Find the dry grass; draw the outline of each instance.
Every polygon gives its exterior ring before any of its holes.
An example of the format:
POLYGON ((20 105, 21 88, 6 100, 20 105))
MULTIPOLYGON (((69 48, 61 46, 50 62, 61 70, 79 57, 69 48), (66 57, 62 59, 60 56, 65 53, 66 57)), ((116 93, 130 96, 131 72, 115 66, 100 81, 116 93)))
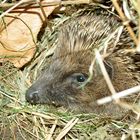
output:
MULTIPOLYGON (((138 119, 139 116, 133 116, 129 122, 128 115, 120 120, 116 120, 95 114, 75 114, 70 112, 63 108, 58 108, 50 107, 46 105, 41 105, 33 106, 26 103, 25 98, 25 93, 27 89, 31 84, 35 80, 39 74, 49 63, 51 57, 47 57, 52 54, 56 44, 57 40, 57 30, 62 23, 70 17, 62 14, 54 18, 50 21, 52 26, 53 32, 51 32, 47 27, 44 36, 43 34, 42 40, 38 42, 39 48, 34 58, 30 64, 21 70, 17 69, 10 62, 5 62, 0 64, 0 140, 51 140, 55 139, 58 140, 62 139, 83 140, 116 140, 118 139, 125 140, 129 139, 136 140, 140 139, 140 127, 138 119)), ((114 0, 112 0, 123 22, 127 27, 136 47, 129 51, 139 51, 139 46, 140 38, 137 32, 140 30, 138 21, 140 21, 139 16, 140 10, 138 7, 139 2, 132 0, 129 9, 127 3, 122 3, 124 4, 123 9, 125 9, 123 13, 121 9, 119 4, 114 0), (128 20, 125 19, 133 20, 134 23, 136 23, 136 35, 134 34, 133 29, 129 24, 128 20)), ((137 115, 139 115, 139 109, 137 109, 137 115)), ((112 10, 114 9, 112 4, 111 6, 112 10)), ((139 108, 139 106, 135 106, 135 108, 139 108)))

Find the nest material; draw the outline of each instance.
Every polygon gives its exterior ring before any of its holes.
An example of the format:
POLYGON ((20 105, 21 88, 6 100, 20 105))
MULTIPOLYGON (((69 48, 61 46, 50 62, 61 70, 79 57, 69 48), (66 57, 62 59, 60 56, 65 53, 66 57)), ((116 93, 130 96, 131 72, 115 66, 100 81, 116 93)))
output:
MULTIPOLYGON (((62 23, 70 17, 69 16, 61 15, 51 21, 53 24, 53 32, 50 32, 47 28, 41 43, 41 48, 36 56, 35 60, 39 63, 34 63, 34 60, 31 65, 24 68, 24 70, 19 70, 13 67, 9 63, 5 63, 1 64, 0 75, 0 79, 1 83, 0 88, 1 97, 0 102, 1 102, 0 125, 0 136, 3 140, 16 138, 17 139, 33 139, 56 138, 69 121, 74 117, 80 118, 79 122, 77 123, 75 127, 71 129, 69 133, 64 137, 71 139, 77 138, 81 140, 84 139, 116 139, 121 137, 123 133, 127 133, 130 138, 132 133, 137 138, 139 134, 132 130, 138 130, 139 126, 135 125, 131 122, 127 119, 127 122, 125 122, 125 118, 120 121, 112 120, 105 118, 102 119, 102 117, 89 114, 75 115, 65 112, 62 113, 61 111, 57 112, 54 108, 50 109, 46 106, 26 106, 23 97, 27 88, 30 84, 30 80, 36 79, 38 71, 41 71, 48 62, 48 57, 52 54, 53 50, 48 53, 50 46, 55 46, 57 39, 57 30, 62 23), (45 49, 43 48, 47 49, 45 51, 41 51, 45 49), (49 111, 54 113, 48 113, 49 111), (99 135, 102 134, 102 137, 99 135)), ((130 71, 135 74, 136 72, 136 78, 139 82, 139 68, 139 54, 135 54, 131 52, 126 51, 122 51, 122 49, 118 48, 117 52, 118 57, 123 57, 123 59, 126 64, 130 64, 130 71)), ((137 33, 137 21, 135 18, 136 28, 137 33)), ((131 5, 131 9, 135 11, 133 6, 131 5)), ((134 122, 136 123, 135 117, 134 122)), ((133 42, 132 45, 135 46, 133 42)))

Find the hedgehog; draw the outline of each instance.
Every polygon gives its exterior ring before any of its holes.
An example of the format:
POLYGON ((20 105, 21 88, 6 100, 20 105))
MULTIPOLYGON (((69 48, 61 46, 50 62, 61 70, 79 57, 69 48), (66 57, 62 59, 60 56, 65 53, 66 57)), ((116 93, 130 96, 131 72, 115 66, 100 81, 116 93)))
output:
MULTIPOLYGON (((29 103, 34 104, 45 104, 52 105, 58 107, 62 106, 66 108, 75 112, 91 113, 102 114, 100 115, 122 116, 127 111, 116 104, 110 103, 103 105, 98 106, 96 100, 106 96, 110 95, 110 92, 103 76, 101 72, 99 67, 98 62, 93 66, 93 74, 92 79, 83 86, 82 85, 86 82, 90 75, 89 68, 95 56, 93 51, 96 47, 98 49, 103 48, 105 41, 122 25, 117 16, 114 15, 104 10, 95 10, 89 13, 85 13, 77 16, 73 16, 69 19, 63 23, 59 30, 58 35, 58 42, 51 61, 50 65, 26 92, 26 99, 29 103)), ((139 83, 133 76, 132 72, 128 68, 129 66, 124 63, 123 57, 120 56, 120 50, 124 50, 120 48, 130 47, 131 42, 132 42, 125 28, 117 42, 115 48, 113 47, 117 37, 117 33, 115 33, 108 43, 108 49, 111 53, 103 60, 106 70, 117 92, 133 87, 139 83)))

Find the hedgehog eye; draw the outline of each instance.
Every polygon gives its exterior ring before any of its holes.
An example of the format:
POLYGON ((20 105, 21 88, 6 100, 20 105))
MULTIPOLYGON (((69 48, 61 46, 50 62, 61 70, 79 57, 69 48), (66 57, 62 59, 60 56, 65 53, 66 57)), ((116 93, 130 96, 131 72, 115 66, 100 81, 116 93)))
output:
POLYGON ((79 83, 84 82, 86 81, 84 80, 88 79, 83 75, 77 75, 76 79, 79 83))
POLYGON ((87 78, 88 80, 88 75, 84 73, 74 73, 70 75, 67 79, 70 84, 75 88, 79 87, 81 85, 85 82, 86 82, 87 78))
POLYGON ((76 73, 74 74, 73 74, 75 81, 79 83, 82 83, 86 81, 88 77, 86 74, 80 73, 76 73))

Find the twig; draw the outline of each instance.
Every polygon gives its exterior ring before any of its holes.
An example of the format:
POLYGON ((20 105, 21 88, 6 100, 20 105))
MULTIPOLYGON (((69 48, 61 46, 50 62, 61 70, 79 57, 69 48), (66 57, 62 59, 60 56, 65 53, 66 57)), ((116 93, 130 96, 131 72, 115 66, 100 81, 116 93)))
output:
POLYGON ((48 115, 42 113, 36 112, 34 112, 31 110, 32 111, 26 110, 23 111, 26 113, 32 114, 32 115, 41 117, 45 119, 53 120, 57 118, 53 117, 52 117, 48 115))
POLYGON ((52 136, 54 131, 55 131, 57 125, 57 121, 56 119, 51 129, 50 128, 50 132, 47 138, 45 139, 48 140, 52 140, 52 136))
POLYGON ((45 23, 48 23, 47 17, 42 5, 41 1, 40 0, 36 0, 36 1, 38 4, 44 17, 44 19, 45 23))
POLYGON ((4 0, 0 3, 4 4, 7 0, 4 0))
MULTIPOLYGON (((0 4, 0 8, 4 9, 2 10, 7 10, 9 8, 13 7, 14 5, 15 7, 12 9, 19 8, 23 8, 30 5, 31 8, 40 7, 39 4, 38 4, 33 0, 29 0, 24 2, 23 2, 19 5, 17 6, 19 7, 15 6, 16 4, 18 3, 2 3, 0 4)), ((41 4, 42 2, 42 7, 54 6, 61 5, 77 4, 88 4, 92 2, 89 0, 78 0, 76 1, 58 1, 54 2, 56 1, 52 2, 46 2, 42 1, 41 4)))
POLYGON ((140 91, 140 85, 139 85, 137 86, 136 86, 132 88, 119 92, 111 96, 105 97, 101 99, 97 100, 97 102, 99 105, 107 103, 117 99, 119 99, 132 94, 136 93, 140 91))
POLYGON ((0 15, 0 18, 4 17, 6 15, 15 8, 20 5, 25 1, 27 0, 22 0, 20 1, 10 8, 6 11, 0 15))
POLYGON ((13 97, 12 97, 6 93, 0 90, 0 94, 1 94, 12 100, 21 104, 22 104, 22 103, 13 97))
POLYGON ((79 119, 78 118, 74 118, 70 120, 63 129, 60 134, 59 134, 55 140, 61 140, 68 132, 78 121, 79 119))
POLYGON ((96 58, 99 64, 103 75, 108 86, 110 91, 111 91, 112 94, 115 94, 116 92, 112 84, 108 74, 104 65, 102 59, 101 55, 100 55, 98 50, 96 48, 95 51, 96 58))
POLYGON ((119 6, 117 2, 117 0, 112 0, 112 2, 117 11, 120 16, 120 18, 121 18, 129 33, 131 37, 136 45, 137 46, 138 45, 138 41, 132 29, 129 24, 129 22, 127 22, 127 20, 124 14, 119 6))

